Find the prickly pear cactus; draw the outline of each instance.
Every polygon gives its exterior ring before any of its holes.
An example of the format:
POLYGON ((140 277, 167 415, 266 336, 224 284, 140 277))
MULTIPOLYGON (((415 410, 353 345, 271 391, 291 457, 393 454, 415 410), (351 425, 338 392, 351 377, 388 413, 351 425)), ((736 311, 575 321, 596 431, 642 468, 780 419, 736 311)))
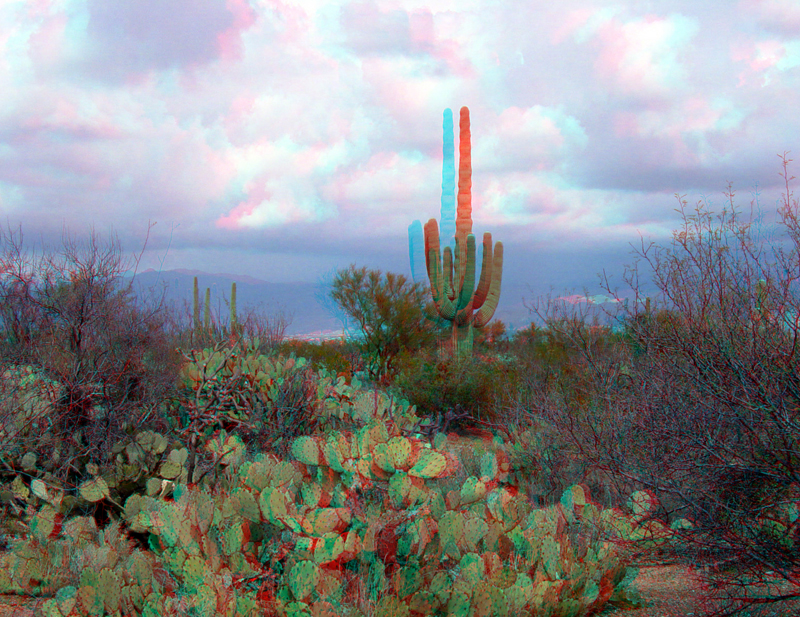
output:
POLYGON ((251 412, 257 408, 274 406, 279 399, 279 390, 285 379, 308 364, 304 358, 270 358, 259 354, 252 348, 237 352, 233 349, 215 348, 192 352, 191 358, 183 367, 179 376, 183 396, 204 406, 213 401, 215 411, 221 419, 227 416, 238 421, 250 420, 257 426, 260 418, 253 417, 251 412), (235 390, 233 397, 220 397, 219 392, 231 389, 235 390))
MULTIPOLYGON (((75 489, 66 490, 38 477, 28 481, 18 477, 4 490, 37 509, 0 565, 0 587, 22 593, 52 592, 44 614, 66 617, 103 614, 196 615, 326 615, 357 614, 354 587, 359 587, 375 615, 454 615, 594 614, 613 597, 624 595, 625 568, 615 543, 661 533, 651 501, 635 493, 627 511, 598 508, 584 487, 570 487, 554 507, 535 509, 514 485, 512 451, 499 440, 477 451, 468 474, 452 442, 440 435, 432 444, 414 434, 413 410, 384 396, 331 379, 318 390, 321 413, 331 421, 323 432, 293 439, 285 460, 272 453, 248 456, 241 437, 223 428, 209 433, 196 447, 224 469, 224 480, 188 483, 187 449, 147 430, 116 445, 114 471, 86 466, 87 475, 75 489), (117 502, 121 520, 99 531, 91 518, 66 518, 60 507, 71 490, 82 503, 117 502), (135 534, 141 548, 135 548, 127 533, 135 534)), ((29 456, 24 463, 36 476, 38 460, 29 456)))
POLYGON ((416 414, 415 407, 404 399, 395 399, 378 390, 363 390, 356 378, 348 385, 343 376, 337 376, 323 369, 317 373, 319 407, 320 411, 320 429, 324 431, 329 429, 344 430, 355 430, 374 421, 389 423, 397 427, 400 434, 413 434, 419 428, 421 421, 416 414))
MULTIPOLYGON (((127 568, 145 572, 150 576, 147 583, 148 587, 159 586, 159 579, 153 579, 153 559, 148 554, 134 548, 133 544, 122 529, 119 522, 112 523, 102 531, 98 530, 92 517, 75 517, 54 526, 46 525, 50 532, 45 535, 34 531, 29 537, 13 539, 10 543, 8 550, 0 555, 0 593, 16 593, 22 595, 49 595, 66 586, 72 585, 79 589, 81 577, 89 576, 86 572, 99 573, 97 580, 92 579, 93 585, 103 592, 98 595, 101 601, 108 598, 111 603, 115 602, 112 582, 118 580, 119 572, 127 568)), ((46 504, 37 516, 48 518, 47 510, 52 507, 46 504)))
POLYGON ((7 447, 27 437, 32 432, 45 432, 48 427, 46 417, 58 399, 61 391, 61 385, 56 381, 48 378, 33 366, 16 366, 4 369, 0 375, 0 394, 8 408, 15 411, 4 423, 0 423, 0 444, 7 447))

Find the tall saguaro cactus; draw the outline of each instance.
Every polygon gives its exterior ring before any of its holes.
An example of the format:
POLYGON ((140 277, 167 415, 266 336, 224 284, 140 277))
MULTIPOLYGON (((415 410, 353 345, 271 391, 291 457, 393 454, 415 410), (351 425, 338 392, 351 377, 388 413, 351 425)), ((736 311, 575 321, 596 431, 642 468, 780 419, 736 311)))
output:
MULTIPOLYGON (((487 232, 483 237, 483 256, 479 281, 476 289, 476 242, 472 230, 471 186, 472 182, 470 120, 468 107, 462 107, 460 111, 459 162, 457 205, 454 240, 455 246, 447 244, 441 252, 439 228, 436 219, 432 218, 424 227, 424 247, 426 268, 434 304, 439 317, 452 322, 451 340, 454 355, 468 355, 472 352, 473 328, 483 328, 491 319, 498 305, 502 281, 503 244, 497 241, 493 251, 491 234, 487 232)), ((453 140, 452 112, 448 109, 444 114, 443 133, 442 230, 453 228, 446 215, 453 211, 451 207, 455 185, 454 147, 449 147, 448 140, 453 140)))
POLYGON ((205 333, 210 335, 211 329, 210 302, 210 288, 206 288, 205 297, 204 313, 203 322, 203 328, 205 333))
POLYGON ((231 291, 230 315, 231 327, 231 335, 234 336, 238 335, 240 330, 237 318, 236 295, 236 283, 233 281, 231 291))
POLYGON ((201 327, 200 324, 200 315, 199 292, 198 279, 195 275, 193 282, 193 325, 195 334, 199 335, 201 327))

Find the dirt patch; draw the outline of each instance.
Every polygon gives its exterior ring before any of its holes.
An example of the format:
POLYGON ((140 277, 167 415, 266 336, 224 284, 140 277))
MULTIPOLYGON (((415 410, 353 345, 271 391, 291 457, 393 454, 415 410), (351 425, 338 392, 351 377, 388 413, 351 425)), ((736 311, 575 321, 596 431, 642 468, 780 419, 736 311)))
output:
MULTIPOLYGON (((600 613, 600 617, 665 617, 702 616, 728 606, 724 590, 710 590, 703 581, 701 575, 694 569, 685 565, 649 565, 629 570, 628 576, 632 578, 632 585, 639 593, 644 605, 639 608, 617 608, 608 606, 600 613), (714 597, 719 598, 715 600, 707 599, 714 597)), ((758 608, 748 609, 741 613, 741 617, 786 617, 790 615, 800 615, 800 599, 758 608)), ((756 595, 757 591, 765 589, 763 585, 749 587, 749 595, 756 595)), ((783 591, 789 591, 792 586, 785 582, 777 587, 783 591)), ((773 595, 776 587, 771 587, 773 595)))
POLYGON ((696 573, 686 566, 672 565, 660 566, 656 565, 630 569, 628 576, 633 579, 631 585, 638 592, 645 606, 638 608, 617 608, 608 606, 599 614, 605 617, 616 617, 624 615, 628 617, 663 617, 701 615, 705 612, 702 609, 705 590, 696 573))

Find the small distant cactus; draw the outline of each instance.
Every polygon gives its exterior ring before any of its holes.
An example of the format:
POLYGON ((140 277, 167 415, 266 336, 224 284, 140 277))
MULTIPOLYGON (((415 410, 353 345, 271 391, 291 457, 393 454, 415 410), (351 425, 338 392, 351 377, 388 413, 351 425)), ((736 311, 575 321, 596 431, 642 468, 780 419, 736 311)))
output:
POLYGON ((195 276, 193 280, 193 326, 196 334, 200 333, 201 326, 200 317, 200 308, 199 293, 198 278, 195 276))
POLYGON ((231 289, 230 315, 231 331, 231 335, 235 337, 239 335, 241 330, 237 316, 237 298, 236 291, 237 293, 236 282, 233 282, 231 289))
POLYGON ((211 330, 211 322, 210 299, 210 288, 206 288, 205 296, 204 309, 203 329, 205 334, 210 334, 211 330))
POLYGON ((216 334, 230 335, 235 338, 241 334, 241 326, 238 321, 237 312, 237 291, 235 282, 232 283, 231 289, 230 312, 230 332, 226 329, 218 330, 214 323, 211 312, 211 290, 207 287, 205 291, 202 321, 200 316, 201 310, 198 277, 195 276, 193 280, 193 327, 195 335, 202 341, 214 335, 216 329, 216 334))

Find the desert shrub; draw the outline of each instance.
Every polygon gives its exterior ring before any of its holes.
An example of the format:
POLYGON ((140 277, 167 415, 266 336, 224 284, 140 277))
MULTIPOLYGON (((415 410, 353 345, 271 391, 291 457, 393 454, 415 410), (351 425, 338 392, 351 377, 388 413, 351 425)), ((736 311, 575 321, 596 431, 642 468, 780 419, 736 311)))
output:
POLYGON ((516 415, 530 415, 537 419, 545 406, 556 406, 576 419, 599 413, 603 398, 609 386, 624 387, 626 383, 624 376, 619 375, 619 369, 623 366, 627 351, 622 335, 613 332, 609 326, 587 325, 582 319, 568 317, 563 306, 557 308, 551 307, 552 312, 545 327, 531 326, 516 333, 510 347, 510 352, 518 366, 520 378, 517 405, 523 409, 516 415))
POLYGON ((304 357, 316 369, 323 368, 336 374, 352 374, 355 364, 357 368, 360 354, 358 345, 354 342, 335 340, 316 342, 312 341, 290 340, 284 342, 278 349, 279 353, 286 354, 293 354, 298 357, 304 357))
POLYGON ((494 319, 482 328, 474 329, 473 340, 473 348, 476 353, 484 355, 492 353, 499 354, 508 354, 511 344, 511 338, 507 330, 505 323, 498 319, 494 319))
POLYGON ((463 428, 476 420, 493 423, 500 419, 504 408, 508 407, 518 378, 514 363, 500 358, 474 356, 457 359, 452 358, 442 359, 432 353, 420 353, 408 357, 403 361, 401 370, 393 384, 393 389, 417 408, 419 416, 436 418, 449 412, 453 415, 468 414, 467 418, 454 422, 453 428, 463 428))
MULTIPOLYGON (((122 258, 119 244, 113 240, 103 247, 95 232, 84 245, 64 235, 61 252, 45 249, 38 258, 29 257, 22 249, 22 236, 9 231, 0 233, 0 300, 0 337, 4 341, 0 353, 5 366, 31 366, 37 375, 56 384, 53 399, 32 422, 39 422, 41 430, 30 432, 31 422, 22 427, 14 420, 21 408, 4 404, 0 417, 12 431, 4 433, 3 440, 17 448, 25 448, 24 435, 27 429, 41 455, 51 456, 54 442, 70 448, 56 471, 66 473, 71 457, 79 456, 100 461, 108 453, 105 446, 119 439, 125 424, 138 424, 157 417, 162 401, 173 391, 181 360, 163 330, 167 315, 163 302, 156 300, 136 302, 130 286, 120 284, 120 275, 129 268, 122 258)), ((5 402, 15 401, 13 392, 6 392, 5 402)))
POLYGON ((313 434, 317 427, 315 418, 318 404, 317 387, 317 374, 311 365, 305 365, 286 372, 270 399, 254 409, 253 417, 257 422, 258 429, 254 431, 243 431, 246 442, 253 445, 255 451, 272 451, 281 456, 287 456, 292 439, 297 436, 313 434))
POLYGON ((620 371, 627 359, 627 348, 621 335, 604 326, 587 323, 586 315, 570 315, 568 307, 550 302, 544 328, 534 324, 516 333, 510 342, 509 353, 516 361, 518 378, 514 397, 505 415, 513 426, 519 427, 522 451, 539 470, 532 477, 534 484, 530 493, 542 503, 548 503, 570 485, 576 483, 586 484, 608 506, 617 505, 634 489, 631 483, 610 475, 592 451, 576 438, 589 425, 597 429, 597 435, 613 435, 616 409, 608 397, 609 390, 623 393, 629 390, 627 376, 620 371))
MULTIPOLYGON (((800 496, 797 461, 800 457, 798 411, 800 407, 800 370, 795 346, 799 330, 796 282, 800 278, 798 205, 787 188, 780 214, 792 250, 774 246, 770 260, 750 221, 742 222, 728 190, 729 205, 717 215, 702 201, 691 214, 686 211, 686 200, 680 200, 684 223, 669 247, 650 245, 639 256, 651 267, 658 292, 647 311, 639 301, 622 310, 629 355, 613 365, 585 344, 583 350, 598 379, 596 412, 579 421, 551 399, 544 407, 555 426, 601 468, 653 491, 673 519, 688 519, 692 524, 672 547, 674 555, 708 567, 708 583, 727 591, 729 615, 756 603, 765 605, 800 596, 800 588, 794 575, 799 565, 797 548, 800 496), (786 584, 780 593, 768 590, 757 598, 753 591, 772 573, 786 584)), ((638 298, 638 266, 625 273, 638 298)), ((575 339, 577 331, 564 326, 561 331, 575 339)))
POLYGON ((338 271, 332 283, 330 296, 342 310, 350 322, 355 324, 365 370, 369 378, 379 381, 390 380, 396 374, 398 357, 405 351, 423 349, 433 346, 437 342, 438 325, 429 318, 420 300, 425 297, 424 288, 420 283, 415 284, 402 275, 352 266, 347 269, 338 271))

